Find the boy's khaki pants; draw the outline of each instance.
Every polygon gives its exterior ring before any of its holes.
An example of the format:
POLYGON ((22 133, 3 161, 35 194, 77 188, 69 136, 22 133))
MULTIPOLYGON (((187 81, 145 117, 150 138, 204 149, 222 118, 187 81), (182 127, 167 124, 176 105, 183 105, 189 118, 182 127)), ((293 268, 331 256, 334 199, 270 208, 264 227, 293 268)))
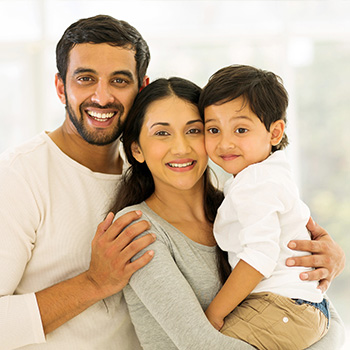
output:
POLYGON ((305 349, 323 337, 326 333, 328 329, 328 319, 320 310, 308 304, 297 305, 292 299, 272 293, 263 292, 261 293, 252 293, 230 314, 226 317, 224 325, 220 331, 224 334, 247 342, 259 349, 275 350, 282 349, 286 350, 305 349))

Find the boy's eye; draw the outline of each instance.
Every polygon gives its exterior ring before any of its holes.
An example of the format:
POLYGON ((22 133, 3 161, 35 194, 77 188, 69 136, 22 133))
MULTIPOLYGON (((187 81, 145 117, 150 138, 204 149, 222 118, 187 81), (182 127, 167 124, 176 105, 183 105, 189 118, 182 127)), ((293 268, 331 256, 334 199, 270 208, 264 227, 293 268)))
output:
POLYGON ((235 133, 242 134, 248 132, 248 129, 244 128, 239 128, 235 130, 235 133))
POLYGON ((219 129, 218 129, 214 127, 210 128, 207 130, 207 131, 212 134, 216 134, 220 132, 219 129))

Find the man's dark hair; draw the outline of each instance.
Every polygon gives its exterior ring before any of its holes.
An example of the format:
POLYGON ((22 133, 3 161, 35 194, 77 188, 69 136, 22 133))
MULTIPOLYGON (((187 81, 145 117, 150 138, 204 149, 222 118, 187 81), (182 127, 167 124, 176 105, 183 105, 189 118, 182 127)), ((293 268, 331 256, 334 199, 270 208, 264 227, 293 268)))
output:
POLYGON ((66 81, 66 76, 69 60, 69 54, 73 47, 78 44, 87 43, 97 44, 102 43, 107 43, 113 46, 121 47, 131 49, 135 51, 135 58, 138 77, 138 84, 140 88, 150 60, 150 54, 148 46, 146 42, 138 31, 127 22, 119 20, 107 15, 99 15, 92 17, 78 20, 67 28, 57 45, 56 50, 56 63, 59 74, 65 85, 66 81))

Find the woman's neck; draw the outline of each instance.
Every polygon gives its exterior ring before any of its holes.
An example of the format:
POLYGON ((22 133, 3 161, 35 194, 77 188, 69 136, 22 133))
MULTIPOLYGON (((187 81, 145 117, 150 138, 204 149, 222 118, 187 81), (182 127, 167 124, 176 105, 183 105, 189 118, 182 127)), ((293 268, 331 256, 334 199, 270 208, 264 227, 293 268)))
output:
POLYGON ((175 227, 189 238, 198 243, 205 245, 212 246, 216 245, 212 230, 212 225, 208 220, 205 214, 204 205, 203 185, 202 185, 187 191, 182 190, 174 191, 156 190, 146 201, 147 205, 156 213, 165 220, 175 227))

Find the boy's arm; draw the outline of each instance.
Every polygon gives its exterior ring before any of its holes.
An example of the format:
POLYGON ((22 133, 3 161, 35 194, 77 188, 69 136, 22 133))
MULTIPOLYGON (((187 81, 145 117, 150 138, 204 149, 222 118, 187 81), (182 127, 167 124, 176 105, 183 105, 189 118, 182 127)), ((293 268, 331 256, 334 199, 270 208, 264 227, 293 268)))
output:
POLYGON ((221 329, 224 323, 224 318, 237 307, 240 302, 244 300, 262 279, 263 275, 243 260, 240 260, 231 273, 224 285, 208 307, 205 313, 208 319, 217 330, 221 329))

